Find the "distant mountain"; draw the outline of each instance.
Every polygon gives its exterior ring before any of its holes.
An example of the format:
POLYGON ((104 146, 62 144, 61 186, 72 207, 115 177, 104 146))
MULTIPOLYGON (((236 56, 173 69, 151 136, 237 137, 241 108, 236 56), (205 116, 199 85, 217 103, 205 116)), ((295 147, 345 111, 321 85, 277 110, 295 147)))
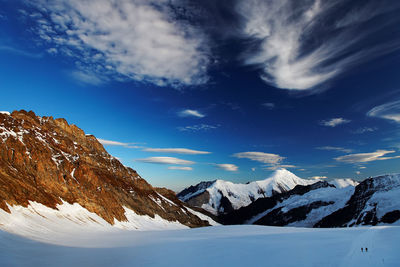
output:
POLYGON ((319 180, 307 180, 299 178, 287 170, 282 169, 276 171, 267 179, 246 184, 236 184, 221 180, 200 183, 184 190, 177 195, 181 200, 185 201, 190 205, 200 207, 218 216, 218 220, 224 224, 253 224, 275 226, 315 227, 345 227, 359 225, 372 225, 390 223, 400 223, 400 174, 387 175, 366 179, 360 183, 351 179, 338 179, 329 181, 319 180))
POLYGON ((152 187, 134 170, 123 165, 108 153, 93 135, 85 135, 84 131, 62 119, 36 116, 32 111, 28 112, 22 110, 11 113, 0 112, 0 228, 10 231, 16 228, 31 227, 38 221, 46 221, 50 224, 61 221, 78 225, 112 225, 132 229, 147 229, 193 227, 206 226, 214 222, 206 216, 185 206, 171 190, 152 187))
POLYGON ((226 214, 245 206, 249 205, 259 198, 264 198, 268 197, 291 190, 297 185, 309 185, 318 181, 314 180, 310 180, 302 179, 285 169, 278 169, 270 177, 264 180, 256 181, 245 184, 236 184, 228 181, 218 180, 207 182, 202 182, 194 186, 189 187, 177 194, 178 198, 193 206, 200 207, 216 215, 226 214))
POLYGON ((311 227, 322 218, 343 206, 350 197, 355 188, 351 186, 341 188, 337 188, 333 185, 325 181, 318 181, 309 185, 298 185, 291 190, 265 198, 260 198, 249 205, 227 214, 222 215, 220 219, 227 224, 253 224, 277 226, 292 226, 311 227))
POLYGON ((344 180, 342 179, 331 181, 317 181, 316 183, 308 185, 297 185, 291 190, 275 194, 269 197, 263 197, 259 198, 250 204, 233 211, 219 215, 219 221, 225 224, 251 224, 275 226, 316 227, 346 227, 360 225, 392 224, 393 223, 400 224, 400 174, 393 174, 367 179, 360 183, 348 179, 344 180))

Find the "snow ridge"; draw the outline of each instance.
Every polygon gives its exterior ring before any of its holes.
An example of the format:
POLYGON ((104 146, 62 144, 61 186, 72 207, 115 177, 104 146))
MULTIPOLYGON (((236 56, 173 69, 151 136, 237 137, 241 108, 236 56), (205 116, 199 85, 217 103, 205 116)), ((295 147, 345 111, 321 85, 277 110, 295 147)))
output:
POLYGON ((291 190, 297 185, 308 185, 317 182, 316 180, 310 180, 302 179, 285 169, 277 169, 271 176, 264 180, 251 182, 246 184, 238 184, 223 180, 217 180, 211 183, 203 182, 200 184, 198 191, 186 195, 182 195, 183 191, 178 195, 182 201, 186 201, 197 196, 206 191, 209 193, 209 201, 201 206, 204 209, 216 215, 227 211, 221 203, 222 199, 225 198, 229 201, 233 209, 235 210, 250 204, 260 197, 269 197, 276 193, 280 193, 291 190), (202 185, 208 185, 207 189, 202 185))

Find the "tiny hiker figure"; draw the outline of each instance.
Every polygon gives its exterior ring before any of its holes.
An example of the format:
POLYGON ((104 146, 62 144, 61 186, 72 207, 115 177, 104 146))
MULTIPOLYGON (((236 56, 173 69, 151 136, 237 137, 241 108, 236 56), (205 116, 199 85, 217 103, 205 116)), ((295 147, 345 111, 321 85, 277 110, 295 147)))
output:
POLYGON ((361 252, 363 252, 363 248, 361 246, 361 252))
POLYGON ((365 251, 368 252, 368 248, 366 246, 365 251))

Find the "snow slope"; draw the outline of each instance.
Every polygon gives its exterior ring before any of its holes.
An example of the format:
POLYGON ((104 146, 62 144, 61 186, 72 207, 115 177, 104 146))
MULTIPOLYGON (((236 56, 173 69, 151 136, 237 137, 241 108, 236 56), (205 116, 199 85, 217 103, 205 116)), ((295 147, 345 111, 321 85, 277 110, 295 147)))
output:
MULTIPOLYGON (((187 229, 190 228, 176 221, 172 222, 164 219, 157 215, 153 218, 147 215, 139 215, 125 207, 125 215, 128 221, 115 221, 113 226, 96 214, 89 211, 76 203, 72 204, 65 202, 61 205, 57 205, 57 210, 45 206, 36 202, 30 202, 29 207, 15 206, 8 206, 10 214, 0 208, 0 229, 13 233, 45 242, 50 242, 55 239, 61 238, 66 233, 73 235, 80 232, 97 233, 111 232, 112 233, 124 230, 134 230, 138 231, 187 229)), ((211 225, 219 225, 207 216, 198 212, 187 209, 192 213, 204 220, 209 221, 211 225)))
POLYGON ((270 177, 264 180, 251 182, 246 184, 238 184, 222 180, 217 180, 212 183, 208 183, 204 182, 199 184, 200 186, 197 192, 190 192, 190 197, 180 195, 181 200, 187 201, 188 199, 196 196, 206 191, 209 193, 209 201, 200 207, 204 209, 216 215, 217 215, 226 211, 221 203, 223 197, 228 199, 233 209, 235 210, 248 205, 258 198, 271 196, 275 193, 279 193, 293 189, 297 185, 308 185, 317 182, 316 180, 308 180, 302 179, 285 169, 278 169, 270 177), (209 185, 205 189, 204 185, 209 185))
POLYGON ((2 266, 144 266, 206 266, 210 267, 217 266, 328 266, 361 266, 365 267, 394 266, 399 266, 400 259, 399 248, 400 227, 390 226, 325 229, 294 228, 288 227, 242 226, 221 226, 182 230, 152 231, 131 231, 121 230, 117 232, 83 232, 72 235, 67 233, 52 240, 50 235, 47 243, 42 243, 0 231, 0 261, 2 266), (361 247, 368 247, 368 252, 361 253, 361 247))

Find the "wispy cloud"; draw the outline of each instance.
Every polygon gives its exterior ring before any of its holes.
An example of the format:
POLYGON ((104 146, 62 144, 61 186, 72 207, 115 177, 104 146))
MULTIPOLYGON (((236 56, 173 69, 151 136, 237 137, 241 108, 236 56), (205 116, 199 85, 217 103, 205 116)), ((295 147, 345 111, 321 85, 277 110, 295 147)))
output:
POLYGON ((373 132, 377 130, 379 128, 375 127, 361 127, 363 128, 359 128, 353 131, 352 132, 352 133, 357 134, 363 134, 369 132, 373 132))
POLYGON ((333 119, 325 120, 321 121, 320 124, 321 125, 329 127, 335 127, 339 125, 348 123, 351 121, 343 118, 331 118, 333 119))
POLYGON ((60 52, 68 56, 72 56, 84 69, 89 69, 102 75, 112 76, 117 79, 124 78, 153 83, 162 86, 170 85, 174 86, 203 84, 208 80, 207 71, 210 60, 209 48, 207 39, 201 30, 189 23, 188 13, 174 1, 139 0, 127 1, 101 0, 62 0, 58 1, 34 0, 25 2, 32 8, 36 8, 36 16, 31 16, 27 18, 35 21, 37 35, 47 45, 58 47, 60 52))
POLYGON ((120 146, 128 148, 141 148, 141 146, 137 146, 136 143, 126 143, 117 141, 101 139, 102 138, 97 138, 97 139, 100 143, 104 145, 115 146, 120 146))
POLYGON ((2 52, 12 53, 16 55, 32 58, 36 58, 36 59, 44 57, 42 53, 35 53, 31 52, 21 49, 10 46, 2 45, 0 45, 0 52, 4 51, 2 52))
POLYGON ((168 168, 168 169, 173 170, 181 170, 190 171, 194 169, 191 167, 185 167, 175 166, 171 166, 169 167, 168 168))
POLYGON ((200 112, 196 110, 188 109, 184 109, 186 110, 183 110, 177 113, 179 117, 193 117, 202 118, 206 116, 200 112))
POLYGON ((337 151, 346 153, 350 153, 354 150, 350 149, 348 149, 341 147, 327 146, 323 146, 321 147, 316 147, 316 149, 321 150, 333 151, 337 151))
POLYGON ((381 118, 394 121, 395 122, 400 123, 400 100, 399 100, 387 103, 377 106, 370 110, 367 114, 367 116, 381 118))
POLYGON ((246 158, 255 161, 261 162, 261 163, 277 165, 285 158, 281 156, 276 154, 260 152, 256 152, 252 151, 253 152, 242 152, 233 154, 234 157, 239 158, 246 158))
POLYGON ((220 126, 219 125, 215 125, 201 124, 197 124, 199 125, 181 126, 176 128, 180 131, 195 132, 202 131, 206 131, 216 129, 220 126))
POLYGON ((346 155, 335 158, 333 158, 337 161, 347 163, 362 163, 380 160, 386 160, 391 159, 400 158, 400 156, 385 157, 386 154, 389 154, 397 152, 393 150, 376 150, 378 151, 367 153, 359 153, 346 155))
POLYGON ((227 171, 231 171, 234 172, 238 171, 238 166, 237 166, 234 164, 215 164, 216 167, 223 170, 227 171))
POLYGON ((190 165, 195 163, 195 162, 187 160, 185 160, 173 157, 147 157, 149 158, 137 159, 135 161, 147 163, 159 164, 163 164, 182 165, 190 165))
POLYGON ((142 151, 151 152, 167 153, 186 154, 196 155, 203 154, 211 154, 211 152, 205 151, 194 150, 185 148, 146 148, 142 151))
POLYGON ((263 71, 261 78, 266 82, 280 88, 300 90, 312 89, 338 76, 347 70, 363 62, 394 51, 400 48, 399 37, 381 35, 383 28, 397 27, 400 18, 392 19, 387 19, 383 22, 370 23, 374 19, 399 8, 399 3, 380 1, 331 1, 312 0, 308 1, 275 0, 248 0, 246 1, 237 1, 236 9, 243 19, 242 32, 243 36, 253 39, 254 43, 243 57, 243 63, 251 65, 256 65, 263 71))

